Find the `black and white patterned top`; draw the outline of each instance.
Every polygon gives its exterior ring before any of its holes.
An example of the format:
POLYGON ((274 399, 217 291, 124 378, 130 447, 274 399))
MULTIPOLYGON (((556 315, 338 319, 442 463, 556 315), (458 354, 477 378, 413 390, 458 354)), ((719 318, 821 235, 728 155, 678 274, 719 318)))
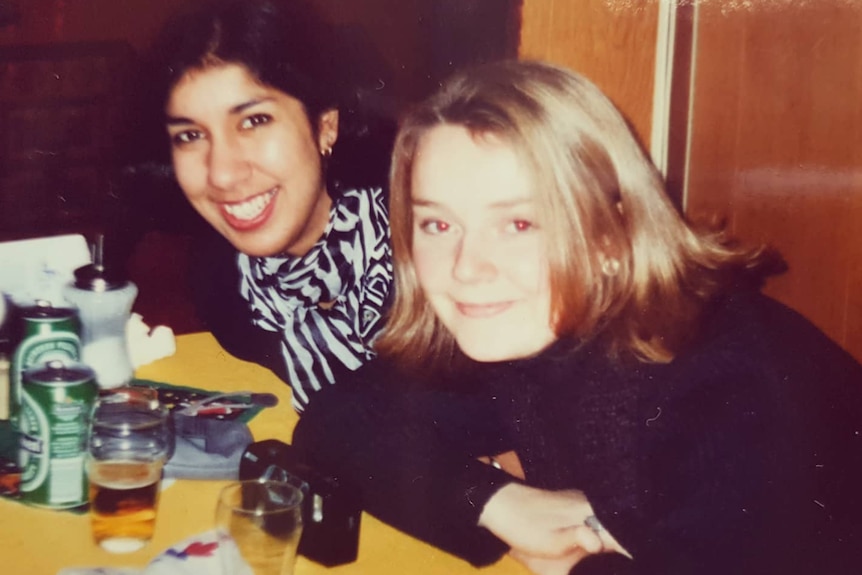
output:
POLYGON ((344 368, 353 371, 374 356, 373 341, 382 327, 393 278, 387 207, 383 191, 378 188, 347 190, 333 202, 329 223, 322 238, 303 257, 252 257, 239 253, 238 258, 241 296, 249 303, 254 324, 267 331, 280 333, 282 354, 286 367, 287 378, 293 389, 293 405, 299 412, 308 404, 311 394, 329 383, 334 383, 336 374, 344 368))

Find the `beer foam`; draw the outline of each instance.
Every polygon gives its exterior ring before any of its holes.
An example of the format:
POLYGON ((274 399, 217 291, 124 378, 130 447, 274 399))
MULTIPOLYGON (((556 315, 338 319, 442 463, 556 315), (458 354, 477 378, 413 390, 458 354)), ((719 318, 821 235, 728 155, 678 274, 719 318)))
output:
POLYGON ((88 469, 88 473, 90 481, 104 487, 121 490, 133 489, 148 486, 159 480, 161 474, 162 462, 115 461, 107 462, 91 462, 88 469))

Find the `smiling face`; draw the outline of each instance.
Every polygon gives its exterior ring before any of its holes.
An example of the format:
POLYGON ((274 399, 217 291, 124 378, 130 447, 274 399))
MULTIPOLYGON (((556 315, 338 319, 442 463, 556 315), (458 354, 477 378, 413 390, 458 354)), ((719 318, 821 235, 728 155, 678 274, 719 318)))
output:
POLYGON ((545 235, 538 220, 538 211, 530 177, 523 162, 508 144, 492 136, 474 137, 463 126, 441 125, 428 131, 419 142, 412 173, 413 233, 412 257, 419 285, 437 316, 466 355, 478 361, 499 361, 529 357, 543 350, 556 339, 551 323, 551 299, 548 262, 545 253, 545 235))
POLYGON ((274 88, 261 84, 240 64, 224 64, 188 71, 172 90, 166 106, 167 125, 176 177, 181 188, 194 209, 240 251, 252 256, 271 256, 285 253, 296 256, 304 255, 322 235, 328 222, 331 203, 322 174, 321 151, 330 150, 337 137, 338 111, 330 110, 321 115, 317 129, 313 129, 300 101, 274 88))

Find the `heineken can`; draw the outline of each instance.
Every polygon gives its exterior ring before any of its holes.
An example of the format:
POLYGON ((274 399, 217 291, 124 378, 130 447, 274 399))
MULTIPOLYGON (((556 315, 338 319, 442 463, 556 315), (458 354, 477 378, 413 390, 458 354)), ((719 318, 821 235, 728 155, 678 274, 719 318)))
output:
POLYGON ((10 418, 14 427, 18 428, 18 415, 21 404, 22 392, 22 377, 24 370, 35 365, 43 365, 47 362, 55 359, 77 362, 81 359, 80 325, 77 312, 74 308, 54 307, 47 303, 38 303, 33 306, 19 308, 17 315, 17 334, 15 351, 12 359, 10 373, 9 406, 10 418))
POLYGON ((22 401, 19 417, 19 466, 22 470, 20 488, 22 500, 34 505, 51 508, 70 508, 87 504, 88 490, 85 468, 86 444, 91 413, 98 391, 93 371, 83 364, 53 360, 41 366, 34 366, 24 370, 22 401))

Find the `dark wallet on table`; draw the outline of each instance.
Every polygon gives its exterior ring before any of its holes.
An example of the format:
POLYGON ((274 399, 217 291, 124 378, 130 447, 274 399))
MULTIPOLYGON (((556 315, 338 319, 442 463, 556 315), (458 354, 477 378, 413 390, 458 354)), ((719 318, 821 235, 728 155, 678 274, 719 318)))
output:
POLYGON ((302 486, 303 496, 303 528, 298 550, 299 554, 328 567, 354 562, 357 558, 361 509, 360 497, 356 489, 335 477, 312 467, 302 460, 291 446, 278 440, 265 440, 250 444, 240 459, 239 476, 241 480, 263 478, 275 480, 298 480, 302 486))

